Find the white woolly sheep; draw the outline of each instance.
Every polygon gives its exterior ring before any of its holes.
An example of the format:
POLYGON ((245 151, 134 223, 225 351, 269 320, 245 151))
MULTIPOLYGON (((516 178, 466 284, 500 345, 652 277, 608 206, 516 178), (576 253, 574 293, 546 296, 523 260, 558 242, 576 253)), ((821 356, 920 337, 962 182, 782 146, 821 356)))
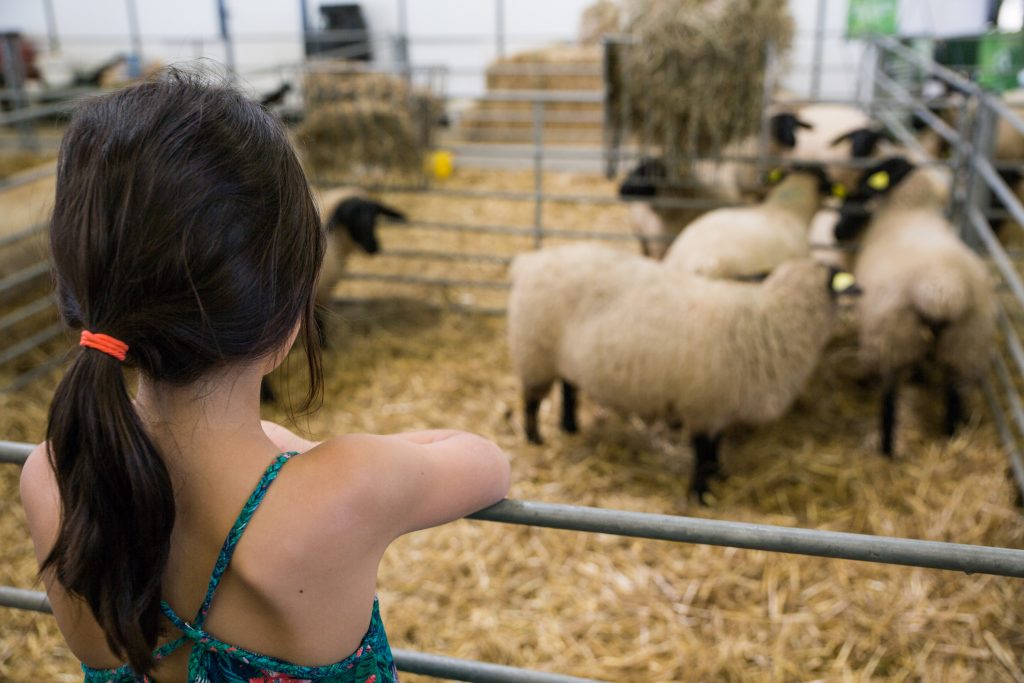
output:
MULTIPOLYGON (((687 207, 655 206, 649 201, 659 199, 699 199, 729 203, 736 203, 755 197, 754 189, 760 186, 756 166, 751 163, 726 160, 719 162, 700 160, 694 163, 680 180, 682 184, 670 184, 668 168, 661 158, 644 157, 627 175, 619 189, 619 196, 630 201, 630 219, 634 234, 639 238, 642 254, 659 259, 663 257, 671 242, 694 220, 709 211, 709 207, 687 207)), ((784 156, 787 149, 796 145, 796 128, 801 124, 793 114, 782 114, 771 117, 768 156, 784 156)), ((758 151, 758 136, 753 136, 724 147, 722 157, 755 157, 758 151)))
POLYGON ((933 360, 946 374, 946 433, 951 435, 963 419, 963 391, 981 378, 987 366, 996 328, 994 294, 982 260, 957 238, 956 229, 942 214, 949 188, 928 169, 919 169, 901 157, 894 157, 868 170, 844 207, 835 234, 843 242, 858 238, 861 246, 853 271, 864 291, 858 307, 860 329, 859 352, 864 369, 880 374, 884 383, 881 411, 881 451, 892 457, 896 398, 901 374, 917 364, 933 360))
POLYGON ((518 256, 514 261, 508 310, 509 342, 514 369, 522 383, 526 435, 531 442, 541 443, 537 420, 539 405, 557 379, 563 387, 562 430, 576 432, 576 392, 579 388, 598 403, 649 420, 666 419, 670 424, 682 422, 689 428, 696 454, 691 490, 703 499, 709 477, 718 470, 717 448, 723 430, 736 423, 766 423, 784 414, 804 387, 830 335, 835 306, 827 268, 808 259, 790 261, 780 266, 762 283, 742 283, 675 272, 656 261, 590 244, 576 244, 518 256))
POLYGON ((764 202, 753 206, 722 208, 707 213, 693 221, 671 246, 663 261, 668 267, 713 278, 748 279, 763 276, 785 260, 808 256, 810 252, 808 232, 812 218, 831 191, 831 185, 820 166, 794 168, 772 188, 764 202))

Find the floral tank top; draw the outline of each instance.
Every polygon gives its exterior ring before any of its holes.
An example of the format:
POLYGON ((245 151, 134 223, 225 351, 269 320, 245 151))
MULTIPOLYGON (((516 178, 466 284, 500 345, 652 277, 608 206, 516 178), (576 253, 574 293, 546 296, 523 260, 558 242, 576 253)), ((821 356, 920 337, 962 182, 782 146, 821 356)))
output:
MULTIPOLYGON (((154 658, 158 661, 189 643, 191 650, 188 662, 188 683, 397 683, 397 672, 375 597, 369 627, 356 651, 341 661, 324 666, 302 666, 234 646, 219 640, 204 630, 205 621, 221 578, 229 565, 236 546, 253 515, 282 467, 296 452, 280 454, 266 471, 247 501, 224 542, 209 582, 205 598, 198 612, 191 621, 186 621, 176 614, 167 602, 161 602, 162 611, 182 635, 154 651, 154 658)), ((86 683, 150 683, 150 677, 138 674, 127 665, 114 669, 94 669, 82 664, 86 683)))

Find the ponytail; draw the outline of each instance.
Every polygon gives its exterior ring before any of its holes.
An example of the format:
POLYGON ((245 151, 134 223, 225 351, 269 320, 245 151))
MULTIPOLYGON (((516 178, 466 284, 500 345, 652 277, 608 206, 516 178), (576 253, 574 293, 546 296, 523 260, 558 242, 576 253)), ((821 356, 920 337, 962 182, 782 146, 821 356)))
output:
POLYGON ((121 362, 99 351, 81 350, 56 390, 49 413, 47 432, 49 451, 62 502, 60 526, 56 542, 43 563, 42 571, 50 570, 65 590, 86 600, 106 636, 107 644, 116 655, 126 658, 136 672, 147 673, 153 666, 152 654, 159 632, 161 588, 176 511, 169 474, 154 443, 145 431, 128 394, 121 362))

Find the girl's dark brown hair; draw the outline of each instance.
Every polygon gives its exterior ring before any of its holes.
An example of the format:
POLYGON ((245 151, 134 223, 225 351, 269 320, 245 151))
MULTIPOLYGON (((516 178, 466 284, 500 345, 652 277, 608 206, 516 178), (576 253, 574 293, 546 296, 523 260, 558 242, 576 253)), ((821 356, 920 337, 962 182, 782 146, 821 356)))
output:
POLYGON ((172 483, 162 457, 133 408, 122 366, 133 368, 155 383, 184 386, 233 363, 265 357, 281 349, 300 320, 311 382, 305 408, 319 396, 322 376, 313 316, 315 283, 325 248, 320 222, 304 174, 279 122, 258 105, 229 87, 209 83, 206 78, 170 69, 159 78, 87 101, 74 113, 60 148, 50 240, 62 318, 72 328, 109 334, 130 346, 125 363, 96 350, 80 349, 55 393, 50 409, 47 436, 62 503, 57 541, 43 564, 66 590, 88 602, 113 651, 140 673, 150 671, 159 629, 161 594, 175 512, 172 483))

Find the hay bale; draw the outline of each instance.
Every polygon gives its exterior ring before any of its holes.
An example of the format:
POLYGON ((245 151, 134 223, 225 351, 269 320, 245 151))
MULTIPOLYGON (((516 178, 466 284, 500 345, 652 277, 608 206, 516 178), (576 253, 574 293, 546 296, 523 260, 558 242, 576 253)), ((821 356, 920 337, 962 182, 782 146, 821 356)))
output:
POLYGON ((618 33, 621 22, 621 10, 619 4, 611 0, 598 0, 585 8, 581 17, 579 31, 579 41, 581 45, 587 46, 600 44, 604 35, 618 33))
POLYGON ((318 178, 326 178, 335 174, 343 176, 356 172, 367 173, 395 171, 401 173, 416 174, 422 172, 425 148, 420 142, 410 114, 381 101, 364 100, 360 101, 344 101, 319 107, 308 113, 304 121, 295 131, 306 167, 318 178))
POLYGON ((759 128, 767 47, 772 44, 778 56, 787 52, 792 43, 794 24, 786 0, 631 0, 627 5, 626 31, 631 41, 621 48, 616 96, 625 100, 613 109, 626 115, 624 123, 642 144, 663 148, 667 156, 683 157, 717 151, 727 144, 756 132, 759 128))
POLYGON ((317 70, 307 73, 303 80, 303 94, 307 113, 322 107, 344 102, 372 101, 385 103, 398 110, 406 112, 416 126, 417 133, 424 148, 432 144, 434 129, 445 116, 445 106, 443 100, 426 88, 413 85, 404 77, 394 74, 366 71, 365 67, 344 61, 333 61, 319 66, 322 70, 317 70))

